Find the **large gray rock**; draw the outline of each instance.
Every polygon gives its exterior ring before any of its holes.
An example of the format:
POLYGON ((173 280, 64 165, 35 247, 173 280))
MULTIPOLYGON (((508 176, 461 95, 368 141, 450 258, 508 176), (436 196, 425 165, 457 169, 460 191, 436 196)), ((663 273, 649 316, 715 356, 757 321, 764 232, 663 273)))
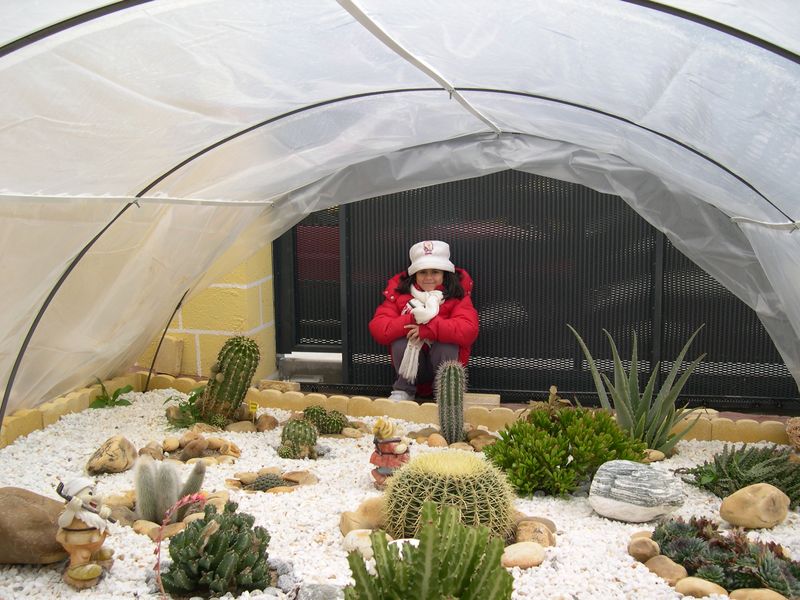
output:
POLYGON ((64 508, 64 503, 21 488, 11 487, 0 488, 0 564, 48 564, 62 560, 68 556, 61 545, 55 538, 59 528, 57 522, 58 516, 64 508))
POLYGON ((589 493, 589 503, 598 514, 605 517, 626 522, 642 522, 649 521, 674 511, 684 503, 685 497, 679 480, 654 468, 650 465, 623 460, 614 460, 603 464, 594 476, 589 493))

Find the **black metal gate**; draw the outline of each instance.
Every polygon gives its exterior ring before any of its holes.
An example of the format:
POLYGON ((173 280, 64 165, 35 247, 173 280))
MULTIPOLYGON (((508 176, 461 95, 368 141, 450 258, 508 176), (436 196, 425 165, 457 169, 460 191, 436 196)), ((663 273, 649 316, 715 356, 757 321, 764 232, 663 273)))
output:
POLYGON ((480 315, 481 331, 469 365, 470 389, 501 393, 504 402, 542 397, 551 386, 591 404, 594 388, 578 345, 566 326, 568 322, 581 333, 600 365, 609 365, 610 353, 602 328, 611 332, 624 358, 629 356, 631 331, 637 331, 641 372, 660 361, 662 377, 694 329, 706 323, 688 355, 708 354, 683 393, 692 402, 720 408, 785 410, 799 399, 798 389, 755 313, 678 251, 618 197, 602 194, 579 185, 514 171, 397 193, 312 214, 275 244, 278 336, 278 353, 317 349, 343 352, 343 385, 348 393, 386 394, 392 382, 392 371, 386 351, 372 340, 366 328, 388 278, 408 266, 408 247, 423 239, 441 239, 450 243, 453 261, 470 272, 476 283, 473 298, 480 315))

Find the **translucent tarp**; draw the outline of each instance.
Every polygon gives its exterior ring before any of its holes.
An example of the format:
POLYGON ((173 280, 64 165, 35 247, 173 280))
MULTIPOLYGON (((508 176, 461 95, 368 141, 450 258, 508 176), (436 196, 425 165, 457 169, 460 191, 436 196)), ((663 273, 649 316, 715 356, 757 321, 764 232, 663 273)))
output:
POLYGON ((143 196, 101 235, 52 298, 19 364, 6 412, 27 406, 130 365, 165 324, 183 293, 193 294, 316 209, 400 190, 513 168, 572 181, 618 195, 759 314, 796 380, 800 381, 800 233, 753 222, 787 224, 797 220, 800 185, 800 109, 799 18, 791 2, 664 2, 670 9, 615 0, 425 1, 349 0, 160 0, 78 16, 104 5, 91 2, 39 2, 28 12, 10 0, 0 2, 0 33, 9 45, 0 50, 0 84, 5 93, 0 113, 0 275, 6 283, 0 319, 0 380, 4 386, 38 311, 73 258, 134 198, 143 196))

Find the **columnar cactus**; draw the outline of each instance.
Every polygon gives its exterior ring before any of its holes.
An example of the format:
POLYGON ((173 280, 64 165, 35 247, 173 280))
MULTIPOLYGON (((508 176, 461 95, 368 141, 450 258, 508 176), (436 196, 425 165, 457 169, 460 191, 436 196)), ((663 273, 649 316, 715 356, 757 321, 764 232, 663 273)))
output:
POLYGON ((170 541, 169 554, 173 561, 161 578, 166 591, 184 596, 196 595, 195 591, 208 590, 216 597, 241 590, 264 589, 270 585, 270 577, 266 551, 270 536, 264 528, 259 526, 253 527, 254 517, 245 513, 236 513, 237 503, 227 502, 223 514, 217 514, 213 505, 206 504, 204 518, 193 521, 170 541))
POLYGON ((389 480, 385 498, 386 514, 386 532, 396 539, 415 537, 420 526, 422 505, 427 501, 433 501, 439 506, 452 505, 461 508, 461 522, 468 526, 487 526, 491 535, 505 539, 512 528, 512 503, 514 494, 504 474, 482 458, 457 450, 446 450, 442 452, 425 454, 413 459, 404 467, 397 470, 389 480))
POLYGON ((260 359, 258 344, 250 338, 242 336, 236 336, 227 340, 220 351, 216 362, 211 368, 210 377, 200 401, 200 416, 203 421, 208 422, 213 418, 219 419, 218 415, 227 420, 231 419, 243 401, 252 381, 260 359))
POLYGON ((466 388, 466 372, 462 364, 457 361, 448 361, 441 364, 436 374, 434 385, 439 416, 439 422, 441 433, 448 443, 464 441, 464 416, 463 401, 466 388))
MULTIPOLYGON (((170 463, 156 463, 151 457, 141 456, 137 461, 134 476, 134 487, 136 495, 136 511, 139 518, 161 524, 168 509, 172 506, 181 498, 196 493, 200 490, 205 474, 205 464, 201 462, 196 463, 186 481, 181 484, 176 468, 170 463)), ((173 519, 181 520, 188 506, 177 511, 173 519)))

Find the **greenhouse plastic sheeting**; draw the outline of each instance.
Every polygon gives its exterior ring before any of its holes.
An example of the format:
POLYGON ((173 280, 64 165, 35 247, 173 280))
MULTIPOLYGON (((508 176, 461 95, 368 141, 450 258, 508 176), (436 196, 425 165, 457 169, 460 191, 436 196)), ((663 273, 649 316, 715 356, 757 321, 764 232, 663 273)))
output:
POLYGON ((131 365, 167 321, 184 292, 188 298, 314 210, 393 192, 512 168, 578 183, 620 196, 685 253, 757 312, 796 380, 800 383, 800 237, 795 224, 800 214, 800 18, 792 1, 753 2, 578 0, 463 1, 377 0, 161 0, 105 4, 81 0, 37 2, 30 6, 7 0, 0 2, 0 84, 5 93, 0 115, 0 275, 5 283, 0 321, 0 373, 8 398, 6 412, 30 406, 131 365))

